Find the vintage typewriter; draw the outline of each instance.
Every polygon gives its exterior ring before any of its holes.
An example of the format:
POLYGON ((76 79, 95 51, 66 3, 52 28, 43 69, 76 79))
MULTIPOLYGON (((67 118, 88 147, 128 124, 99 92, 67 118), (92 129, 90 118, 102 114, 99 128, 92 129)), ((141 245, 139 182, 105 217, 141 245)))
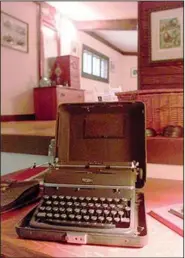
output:
POLYGON ((36 208, 29 213, 16 227, 17 232, 20 237, 33 239, 57 241, 76 244, 94 244, 118 246, 124 246, 143 247, 147 242, 147 233, 144 198, 144 194, 138 190, 143 187, 146 179, 145 128, 145 112, 143 103, 137 102, 113 102, 109 103, 97 102, 98 103, 65 104, 60 105, 58 109, 58 117, 56 127, 56 155, 55 162, 51 164, 44 180, 44 193, 42 199, 36 208))

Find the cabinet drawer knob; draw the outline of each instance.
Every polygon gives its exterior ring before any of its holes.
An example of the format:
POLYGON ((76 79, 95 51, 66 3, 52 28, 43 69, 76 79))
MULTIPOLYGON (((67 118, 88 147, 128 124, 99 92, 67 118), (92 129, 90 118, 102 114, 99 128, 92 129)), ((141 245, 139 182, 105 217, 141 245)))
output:
POLYGON ((60 97, 64 97, 65 95, 66 94, 62 93, 61 92, 60 97))

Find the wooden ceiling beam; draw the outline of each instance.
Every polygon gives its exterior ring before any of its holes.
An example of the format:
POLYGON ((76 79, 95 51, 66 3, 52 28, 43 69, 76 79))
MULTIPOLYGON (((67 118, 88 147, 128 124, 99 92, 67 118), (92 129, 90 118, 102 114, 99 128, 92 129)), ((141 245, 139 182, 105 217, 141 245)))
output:
POLYGON ((98 35, 94 32, 86 31, 86 33, 102 43, 106 45, 116 51, 123 55, 136 56, 139 54, 136 52, 129 52, 123 51, 106 40, 98 35))
POLYGON ((138 23, 138 19, 119 19, 115 20, 101 20, 83 21, 74 21, 74 23, 77 29, 80 30, 86 31, 93 30, 124 30, 128 31, 137 30, 138 23))

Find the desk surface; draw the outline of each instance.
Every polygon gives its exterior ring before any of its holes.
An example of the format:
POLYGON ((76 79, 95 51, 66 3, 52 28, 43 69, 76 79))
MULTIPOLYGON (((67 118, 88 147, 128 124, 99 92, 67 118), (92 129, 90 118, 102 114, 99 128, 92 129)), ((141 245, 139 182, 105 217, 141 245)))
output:
MULTIPOLYGON (((28 213, 28 211, 33 208, 33 205, 23 208, 17 211, 12 212, 2 217, 1 232, 1 252, 7 257, 183 257, 183 238, 147 214, 148 234, 148 245, 140 249, 132 248, 125 248, 97 246, 76 246, 59 243, 42 241, 36 241, 19 239, 15 231, 15 224, 28 213)), ((152 209, 183 202, 183 181, 177 181, 157 179, 148 179, 144 189, 147 212, 152 209)), ((25 178, 25 172, 18 172, 8 176, 15 178, 15 175, 19 175, 19 180, 21 176, 25 178)))

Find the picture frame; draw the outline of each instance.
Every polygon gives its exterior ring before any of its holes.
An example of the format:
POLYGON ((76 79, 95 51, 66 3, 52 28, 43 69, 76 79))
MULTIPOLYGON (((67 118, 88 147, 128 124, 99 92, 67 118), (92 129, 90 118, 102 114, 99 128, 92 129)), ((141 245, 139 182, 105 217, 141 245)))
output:
POLYGON ((2 46, 10 48, 16 50, 26 53, 28 53, 29 49, 29 40, 28 36, 29 30, 29 24, 13 16, 1 11, 1 44, 2 46))
POLYGON ((175 9, 170 9, 152 12, 150 17, 151 27, 151 38, 150 55, 150 59, 151 63, 169 61, 174 61, 183 59, 183 30, 184 32, 183 25, 183 8, 173 8, 175 9))
POLYGON ((138 72, 137 69, 138 68, 133 67, 135 68, 131 68, 131 77, 133 78, 137 77, 138 72))

